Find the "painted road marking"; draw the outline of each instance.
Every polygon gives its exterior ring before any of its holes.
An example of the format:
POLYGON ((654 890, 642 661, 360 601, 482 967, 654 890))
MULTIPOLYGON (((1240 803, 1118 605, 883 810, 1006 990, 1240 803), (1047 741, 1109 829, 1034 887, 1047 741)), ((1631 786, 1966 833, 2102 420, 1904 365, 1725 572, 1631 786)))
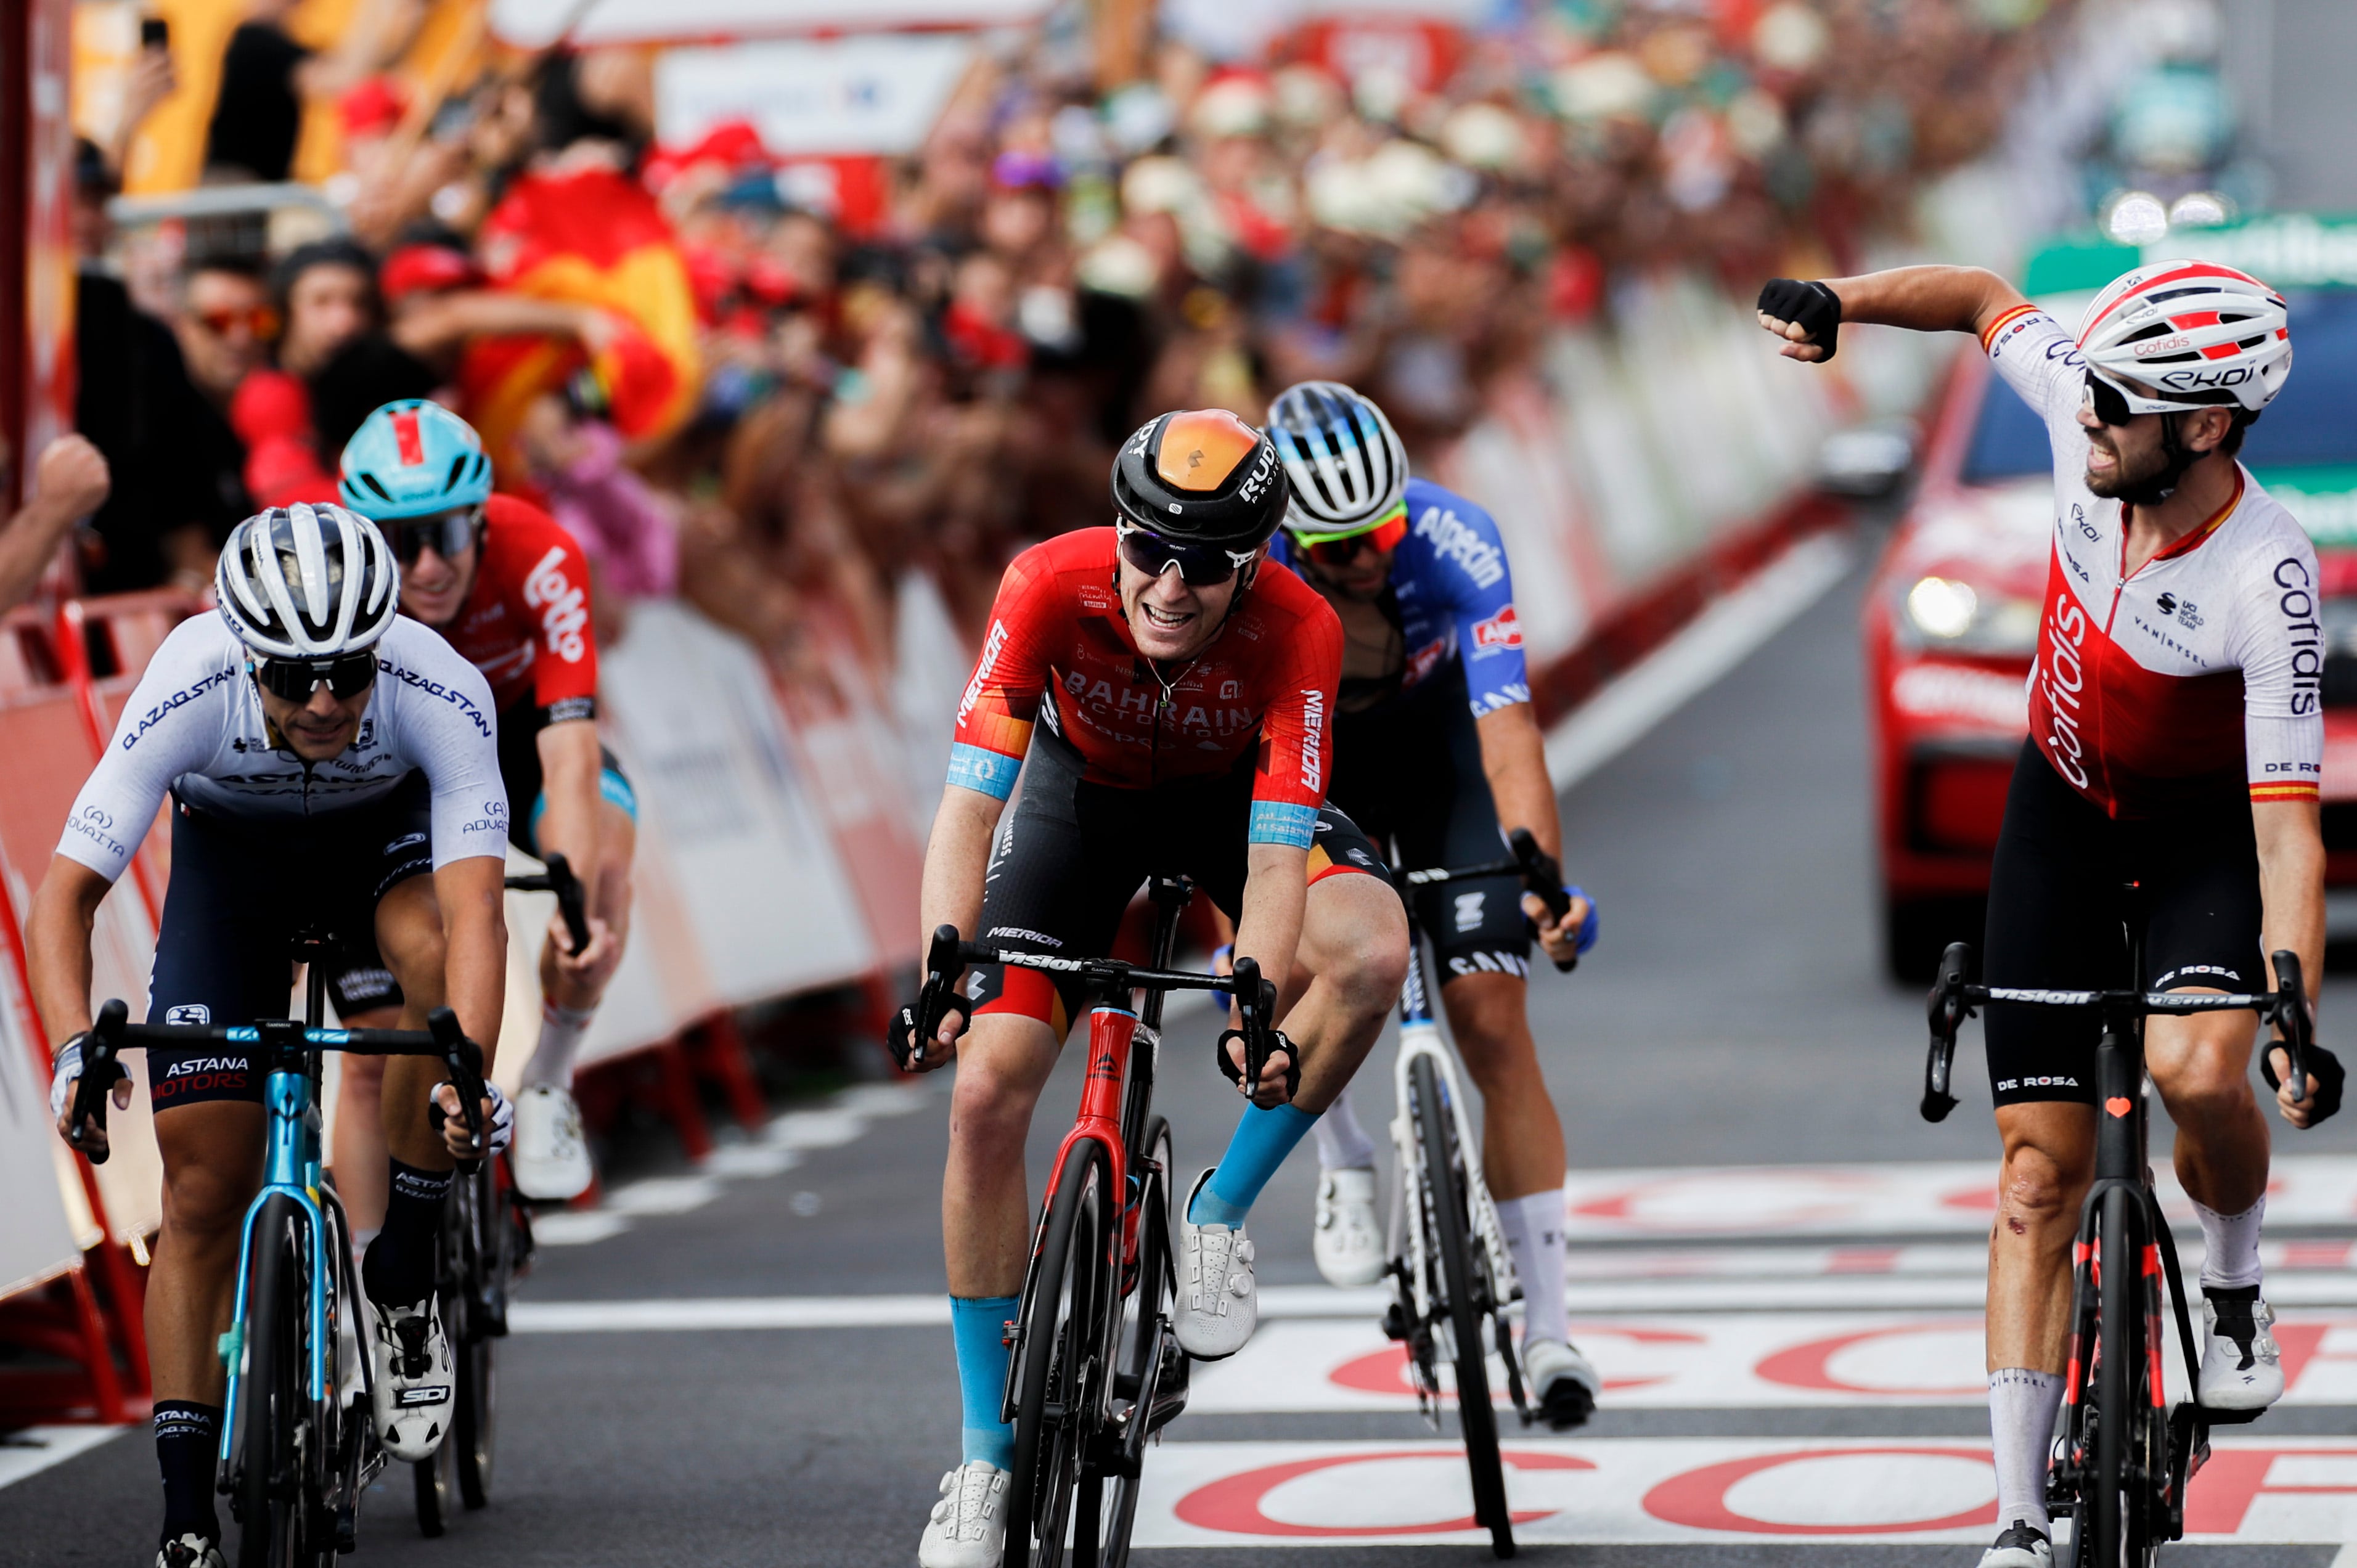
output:
MULTIPOLYGON (((1995 1524, 1996 1481, 1986 1444, 1946 1440, 1511 1439, 1503 1445, 1517 1538, 1522 1543, 1730 1542, 1793 1540, 1986 1542, 1995 1524)), ((1469 1487, 1460 1451, 1448 1443, 1171 1443, 1157 1448, 1146 1466, 1135 1538, 1140 1547, 1474 1544, 1469 1487)), ((2217 1543, 2357 1541, 2357 1440, 2222 1438, 2189 1493, 2188 1539, 2217 1543)))
MULTIPOLYGON (((1668 1315, 1572 1320, 1572 1336, 1607 1380, 1602 1404, 1609 1410, 1980 1405, 1986 1399, 1984 1328, 1978 1311, 1969 1315, 1770 1313, 1668 1315)), ((1405 1351, 1371 1322, 1301 1320, 1269 1324, 1235 1357, 1195 1369, 1189 1410, 1218 1413, 1405 1412, 1415 1409, 1405 1351)), ((2276 1325, 2288 1385, 2286 1404, 2357 1405, 2357 1314, 2319 1315, 2294 1312, 2276 1325)), ((2166 1366, 2171 1391, 2184 1397, 2183 1359, 2172 1337, 2166 1366)), ((1491 1384, 1496 1402, 1505 1404, 1503 1368, 1491 1357, 1491 1384)))
MULTIPOLYGON (((947 1326, 951 1318, 945 1294, 816 1296, 675 1297, 587 1301, 516 1300, 510 1306, 509 1326, 513 1333, 674 1332, 947 1326)), ((1388 1299, 1380 1290, 1340 1291, 1322 1286, 1265 1286, 1260 1293, 1261 1317, 1265 1321, 1304 1316, 1362 1318, 1372 1325, 1388 1299)))
MULTIPOLYGON (((1995 1211, 1995 1165, 1987 1160, 1829 1165, 1697 1167, 1571 1172, 1565 1183, 1568 1240, 1746 1239, 1986 1231, 1995 1211)), ((2346 1225, 2357 1220, 2357 1155, 2276 1156, 2267 1195, 2267 1221, 2273 1225, 2346 1225)), ((2172 1176, 2158 1171, 2160 1197, 2173 1222, 2192 1230, 2192 1209, 2172 1176)))
POLYGON ((24 1428, 0 1435, 0 1487, 5 1487, 109 1441, 132 1427, 99 1425, 47 1425, 24 1428))

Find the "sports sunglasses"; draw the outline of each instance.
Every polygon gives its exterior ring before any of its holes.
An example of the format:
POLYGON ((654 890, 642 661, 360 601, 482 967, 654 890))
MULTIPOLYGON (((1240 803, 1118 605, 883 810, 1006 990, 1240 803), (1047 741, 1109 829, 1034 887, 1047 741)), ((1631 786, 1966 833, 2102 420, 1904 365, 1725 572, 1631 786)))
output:
POLYGON ((378 663, 373 649, 318 660, 268 659, 255 660, 255 674, 264 689, 284 700, 299 704, 309 702, 318 683, 326 682, 336 700, 348 700, 369 689, 376 678, 378 663))
POLYGON ((1409 530, 1404 501, 1372 526, 1351 532, 1312 533, 1288 529, 1291 539, 1310 562, 1335 568, 1350 565, 1365 548, 1386 553, 1398 546, 1409 530))
POLYGON ((398 564, 404 567, 414 565, 426 546, 431 545, 445 561, 453 560, 473 543, 484 512, 480 504, 431 515, 384 521, 379 524, 398 564))
POLYGON ((2194 412, 2221 404, 2157 397, 2125 390, 2090 367, 2084 373, 2088 397, 2096 418, 2106 426, 2122 427, 2141 414, 2157 413, 2194 412))
POLYGON ((1258 552, 1233 553, 1223 548, 1172 540, 1120 520, 1116 525, 1121 553, 1131 565, 1150 577, 1158 577, 1175 563, 1186 585, 1200 588, 1228 583, 1258 552))

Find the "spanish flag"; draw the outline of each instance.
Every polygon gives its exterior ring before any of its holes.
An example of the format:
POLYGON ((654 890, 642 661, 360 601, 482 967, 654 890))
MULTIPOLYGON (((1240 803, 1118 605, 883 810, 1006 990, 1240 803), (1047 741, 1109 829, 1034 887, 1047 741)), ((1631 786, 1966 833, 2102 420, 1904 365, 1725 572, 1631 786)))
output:
POLYGON ((563 385, 587 362, 605 390, 610 421, 626 438, 635 440, 669 435, 693 412, 699 381, 694 295, 683 255, 668 222, 646 191, 619 170, 595 166, 522 175, 486 220, 477 241, 479 257, 493 285, 531 296, 599 306, 621 323, 621 330, 592 358, 571 339, 507 337, 478 339, 469 345, 458 375, 468 411, 500 467, 513 473, 511 442, 525 408, 534 397, 563 385))

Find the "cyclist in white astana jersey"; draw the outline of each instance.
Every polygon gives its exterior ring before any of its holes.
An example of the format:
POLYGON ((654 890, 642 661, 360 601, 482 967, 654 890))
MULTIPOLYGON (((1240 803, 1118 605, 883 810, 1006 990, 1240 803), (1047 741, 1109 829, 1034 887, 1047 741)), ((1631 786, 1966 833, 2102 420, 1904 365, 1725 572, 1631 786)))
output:
MULTIPOLYGON (((2282 386, 2292 364, 2288 306, 2261 281, 2215 264, 2188 260, 2138 267, 2102 291, 2073 335, 1989 272, 1917 266, 1824 283, 1773 279, 1760 294, 1760 319, 1795 360, 1830 359, 1844 321, 1977 333, 1997 372, 2045 419, 2055 456, 2055 532, 2030 696, 2030 735, 2016 765, 1992 871, 1983 967, 1988 984, 2076 990, 2122 983, 2124 882, 2139 885, 2148 985, 2169 992, 2253 993, 2274 985, 2265 951, 2297 952, 2312 990, 2322 971, 2324 860, 2319 800, 2322 744, 2316 555, 2303 531, 2236 461, 2244 433, 2282 386)), ((2063 1389, 2072 1240, 2093 1165, 2093 1020, 2063 1010, 1994 1004, 1986 1010, 1986 1053, 2004 1155, 1991 1246, 1986 1334, 2000 1532, 1982 1568, 2050 1568, 2046 1463, 2063 1389)), ((2284 1389, 2256 1251, 2268 1170, 2268 1131, 2248 1080, 2255 1018, 2247 1012, 2148 1019, 2146 1065, 2177 1129, 2174 1165, 2204 1231, 2202 1404, 2255 1413, 2284 1389)), ((2305 1102, 2278 1087, 2277 1107, 2295 1128, 2333 1113, 2341 1090, 2338 1061, 2318 1047, 2305 1102)), ((2261 1065, 2275 1085, 2285 1054, 2273 1049, 2261 1065)))
MULTIPOLYGON (((393 971, 406 993, 405 1028, 447 1002, 468 1036, 488 1047, 498 1039, 507 955, 502 910, 507 820, 489 689, 481 673, 428 628, 397 618, 397 567, 375 525, 334 507, 292 506, 241 523, 223 551, 215 590, 221 608, 177 627, 152 658, 71 814, 27 924, 34 1000, 58 1048, 50 1101, 63 1133, 90 1024, 93 918, 170 796, 173 853, 150 984, 149 1022, 235 1026, 289 1013, 294 937, 315 925, 393 971)), ((231 1324, 241 1220, 262 1176, 263 1076, 244 1051, 203 1044, 145 1053, 167 1197, 145 1303, 166 1514, 156 1568, 221 1568, 221 1532, 212 1494, 224 1379, 217 1342, 231 1324)), ((392 1201, 363 1261, 376 1429, 393 1457, 431 1456, 450 1424, 452 1367, 434 1296, 434 1248, 465 1129, 457 1095, 429 1058, 400 1058, 388 1067, 382 1104, 392 1201), (428 1116, 436 1099, 449 1120, 438 1135, 428 1116)), ((482 1104, 491 1151, 504 1146, 509 1112, 495 1090, 482 1104)))
POLYGON ((504 857, 507 808, 498 767, 489 687, 481 673, 438 636, 406 618, 395 619, 375 647, 380 674, 354 741, 343 755, 314 765, 276 746, 254 681, 243 677, 246 650, 218 616, 184 620, 159 646, 128 703, 115 734, 77 799, 58 851, 113 882, 121 875, 167 791, 193 810, 259 822, 337 812, 385 798, 415 772, 430 783, 432 866, 470 856, 504 857))

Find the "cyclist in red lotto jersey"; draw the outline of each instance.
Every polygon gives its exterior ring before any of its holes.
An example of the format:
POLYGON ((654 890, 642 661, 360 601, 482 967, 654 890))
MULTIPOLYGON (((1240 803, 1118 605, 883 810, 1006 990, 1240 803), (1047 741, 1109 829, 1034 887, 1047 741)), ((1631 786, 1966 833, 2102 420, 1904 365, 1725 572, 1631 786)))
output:
MULTIPOLYGON (((589 618, 587 563, 574 538, 537 506, 490 489, 490 465, 473 429, 437 404, 412 400, 385 404, 366 420, 343 452, 341 491, 348 504, 381 525, 401 564, 401 611, 436 629, 490 681, 498 712, 499 757, 510 804, 511 842, 529 854, 563 852, 585 884, 592 940, 576 954, 560 919, 552 918, 540 964, 544 1003, 540 1039, 521 1079, 511 1164, 520 1191, 536 1200, 569 1199, 587 1188, 594 1175, 570 1086, 574 1057, 623 952, 628 929, 636 805, 632 789, 596 732, 597 650, 589 618)), ((337 1011, 349 1021, 399 1002, 390 973, 359 967, 338 976, 337 1011)), ((372 1058, 353 1058, 343 1076, 344 1111, 363 1111, 377 1084, 372 1058)), ((357 1227, 374 1208, 347 1190, 357 1227)), ((339 1128, 373 1120, 339 1113, 339 1128)))
MULTIPOLYGON (((1104 953, 1126 906, 1151 872, 1182 872, 1237 922, 1236 950, 1280 982, 1284 1037, 1219 1164, 1192 1183, 1180 1225, 1176 1337, 1190 1356, 1216 1359, 1240 1349, 1257 1320, 1246 1213, 1277 1165, 1340 1091, 1381 1031, 1406 970, 1405 913, 1370 843, 1344 815, 1324 805, 1342 639, 1333 609, 1265 552, 1285 512, 1288 483, 1267 438, 1224 410, 1165 413, 1125 443, 1113 475, 1116 525, 1072 532, 1027 551, 1006 570, 974 676, 960 704, 949 777, 926 856, 922 929, 948 923, 995 945, 1076 957, 1104 953), (1286 1102, 1286 1056, 1298 1058, 1299 1090, 1286 1102), (1020 772, 1023 799, 1001 822, 1020 772)), ((1032 1111, 1081 999, 1036 971, 979 971, 934 1031, 906 1008, 895 1026, 895 1054, 921 1069, 958 1058, 942 1220, 963 1413, 963 1463, 945 1476, 919 1550, 920 1568, 993 1568, 1001 1561, 1013 1432, 997 1419, 1010 1354, 1005 1341, 1030 1250, 1023 1149, 1032 1111)))
MULTIPOLYGON (((2315 999, 2326 929, 2319 789, 2323 745, 2316 553, 2302 527, 2236 460, 2244 433, 2286 383, 2293 360, 2287 302, 2255 277, 2189 259, 2134 268, 2095 296, 2074 335, 1992 273, 1923 265, 1825 282, 1771 279, 1760 295, 1760 321, 1801 361, 1829 360, 1844 321, 1975 333, 1998 374, 2045 423, 2055 459, 2052 548, 2027 740, 2015 767, 1994 861, 1983 961, 1989 985, 2077 991, 2128 983, 2232 995, 2275 985, 2266 951, 2296 951, 2315 999), (2125 981, 2124 885, 2136 886, 2147 919, 2147 974, 2125 981)), ((1986 1342, 2000 1532, 1980 1568, 2051 1568, 2046 1469, 2063 1380, 2075 1224, 2094 1168, 2093 1012, 1991 1004, 1985 1042, 2004 1158, 1991 1242, 1986 1342)), ((2147 1020, 2147 1069, 2176 1127, 2174 1168, 2196 1210, 2206 1246, 2200 1277, 2207 1337, 2198 1383, 2202 1406, 2254 1413, 2278 1400, 2286 1384, 2262 1287, 2259 1240, 2269 1167, 2269 1129, 2249 1084, 2255 1015, 2222 1012, 2147 1020)), ((2288 1123, 2306 1128, 2335 1112, 2344 1073, 2330 1051, 2312 1047, 2308 1100, 2293 1101, 2272 1047, 2259 1064, 2288 1123)))

